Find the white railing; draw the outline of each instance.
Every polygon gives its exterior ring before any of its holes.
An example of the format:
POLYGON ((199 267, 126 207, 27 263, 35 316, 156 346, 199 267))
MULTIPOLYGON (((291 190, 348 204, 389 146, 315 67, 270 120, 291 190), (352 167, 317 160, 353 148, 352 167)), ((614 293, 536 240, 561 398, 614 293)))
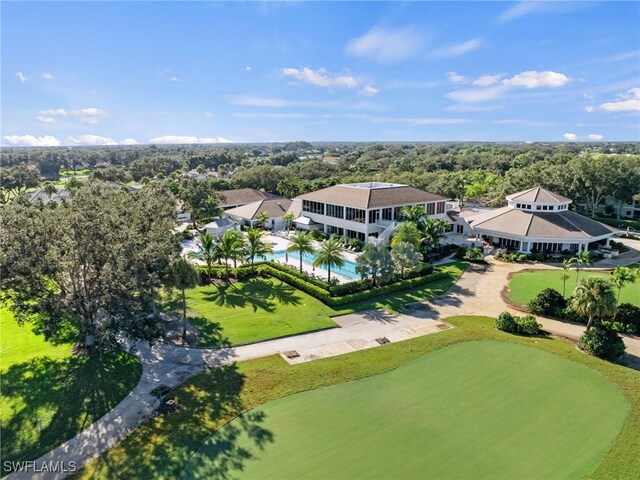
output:
POLYGON ((398 226, 397 222, 393 221, 380 233, 377 240, 377 244, 387 245, 391 237, 396 230, 398 226))

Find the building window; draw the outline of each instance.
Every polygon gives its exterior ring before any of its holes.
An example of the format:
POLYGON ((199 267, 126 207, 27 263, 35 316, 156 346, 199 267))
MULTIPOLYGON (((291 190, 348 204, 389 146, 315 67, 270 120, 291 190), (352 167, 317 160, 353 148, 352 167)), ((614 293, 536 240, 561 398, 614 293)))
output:
POLYGON ((539 204, 537 207, 536 205, 536 210, 541 210, 541 206, 539 204))
POLYGON ((380 211, 378 210, 370 210, 368 216, 369 214, 369 220, 368 220, 370 224, 374 223, 379 219, 380 211))
POLYGON ((327 225, 327 227, 326 232, 329 234, 333 234, 341 236, 345 235, 344 234, 344 229, 340 227, 336 227, 331 225, 327 225))
POLYGON ((361 232, 356 232, 351 230, 347 230, 346 229, 345 234, 348 238, 356 238, 362 241, 366 240, 365 234, 361 232))
POLYGON ((434 215, 435 213, 435 203, 428 203, 424 206, 426 206, 426 214, 429 215, 434 215))
POLYGON ((519 203, 515 206, 519 209, 521 208, 521 204, 519 203))
POLYGON ((546 211, 548 208, 548 206, 544 205, 543 207, 542 205, 542 210, 546 211))
POLYGON ((390 208, 383 208, 382 211, 382 220, 391 221, 392 219, 392 209, 390 208))
POLYGON ((324 208, 325 204, 320 202, 317 202, 309 200, 303 200, 303 211, 305 212, 324 215, 324 208))
POLYGON ((394 217, 397 221, 398 220, 402 218, 402 211, 404 207, 395 207, 394 210, 394 217))
POLYGON ((554 210, 554 206, 550 206, 547 208, 551 211, 553 211, 554 210))
POLYGON ((441 214, 445 213, 445 201, 441 201, 437 203, 437 214, 441 214))
POLYGON ((336 218, 344 218, 344 208, 345 207, 336 205, 330 204, 326 204, 326 216, 328 216, 336 218))
POLYGON ((346 207, 346 212, 345 219, 348 220, 361 223, 365 223, 365 214, 366 214, 365 210, 348 207, 346 207))

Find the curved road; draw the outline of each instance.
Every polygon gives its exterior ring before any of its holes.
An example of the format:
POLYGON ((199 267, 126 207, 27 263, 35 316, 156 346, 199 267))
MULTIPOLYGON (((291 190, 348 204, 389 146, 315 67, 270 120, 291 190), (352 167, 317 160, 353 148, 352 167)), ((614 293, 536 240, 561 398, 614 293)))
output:
MULTIPOLYGON (((88 428, 60 446, 35 461, 39 466, 42 462, 73 461, 79 468, 112 447, 149 416, 157 406, 157 400, 148 393, 161 384, 173 387, 210 368, 227 363, 277 354, 295 349, 301 356, 292 363, 337 355, 357 350, 377 347, 376 338, 385 337, 394 342, 436 332, 448 327, 442 320, 455 315, 478 315, 495 317, 505 309, 517 313, 502 300, 500 293, 507 284, 507 274, 527 268, 550 269, 550 265, 527 265, 496 262, 490 260, 490 264, 486 269, 482 266, 471 266, 448 293, 398 315, 391 315, 382 311, 367 311, 333 318, 342 327, 244 346, 218 349, 189 348, 163 344, 151 346, 145 344, 127 345, 139 358, 143 366, 143 374, 135 389, 111 411, 88 428)), ((584 326, 537 317, 544 329, 555 335, 576 339, 583 333, 584 326)), ((633 250, 622 256, 616 264, 628 264, 640 261, 640 241, 625 241, 633 250)), ((63 479, 69 474, 61 472, 44 474, 14 473, 5 478, 14 479, 33 479, 38 478, 63 479)), ((640 359, 640 338, 625 336, 624 340, 629 354, 640 359)), ((598 263, 598 268, 610 268, 615 264, 606 260, 598 263)))

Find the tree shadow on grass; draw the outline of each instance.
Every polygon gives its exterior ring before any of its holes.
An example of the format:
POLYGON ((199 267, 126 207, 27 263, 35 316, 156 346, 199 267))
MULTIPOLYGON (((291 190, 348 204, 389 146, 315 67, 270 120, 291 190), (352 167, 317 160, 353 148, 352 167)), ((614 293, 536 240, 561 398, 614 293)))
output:
POLYGON ((227 347, 231 346, 231 342, 229 340, 223 333, 223 329, 220 323, 210 320, 202 316, 191 316, 189 319, 190 323, 197 329, 198 345, 205 345, 208 347, 227 347))
POLYGON ((259 310, 263 310, 270 313, 274 311, 276 302, 283 305, 299 305, 301 301, 294 288, 282 282, 276 282, 259 278, 252 279, 241 284, 230 285, 232 284, 221 285, 210 291, 203 292, 203 299, 214 302, 218 306, 230 308, 251 308, 255 313, 259 310))
POLYGON ((242 402, 241 397, 245 382, 244 376, 234 364, 219 367, 196 377, 174 390, 171 394, 178 397, 181 408, 174 413, 144 422, 117 446, 99 459, 97 468, 91 478, 178 478, 185 467, 189 464, 181 478, 227 479, 239 477, 246 461, 253 458, 249 447, 265 448, 274 438, 273 434, 264 428, 264 414, 252 411, 242 414, 246 409, 242 402), (196 455, 202 450, 204 456, 196 455))
POLYGON ((86 428, 118 404, 134 387, 140 376, 140 368, 135 357, 119 351, 100 355, 72 356, 61 360, 39 357, 23 363, 11 366, 2 373, 2 393, 3 415, 1 455, 4 460, 20 461, 34 459, 54 448, 86 428), (38 418, 42 418, 42 431, 40 431, 38 418))

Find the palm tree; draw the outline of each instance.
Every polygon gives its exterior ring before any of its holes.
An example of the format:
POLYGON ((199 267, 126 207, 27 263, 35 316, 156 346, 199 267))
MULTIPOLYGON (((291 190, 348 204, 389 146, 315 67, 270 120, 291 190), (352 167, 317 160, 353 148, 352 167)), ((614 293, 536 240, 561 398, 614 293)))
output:
POLYGON ((230 281, 229 276, 229 260, 233 260, 235 269, 237 260, 242 257, 244 249, 244 239, 242 233, 236 230, 227 230, 220 239, 218 245, 221 257, 225 262, 225 274, 227 283, 230 281))
POLYGON ((212 266, 220 257, 220 252, 219 247, 213 235, 208 232, 205 232, 200 235, 200 241, 198 245, 198 251, 194 252, 190 252, 189 257, 193 259, 203 260, 205 263, 210 284, 212 280, 212 266))
POLYGON ((403 222, 398 226, 392 239, 391 244, 393 246, 399 243, 408 243, 414 246, 415 249, 418 249, 421 242, 422 237, 419 231, 417 226, 413 223, 407 222, 403 222))
POLYGON ((562 272, 561 277, 563 281, 563 298, 566 298, 566 280, 567 280, 569 276, 568 272, 572 264, 572 259, 564 259, 562 263, 562 272))
POLYGON ((256 218, 260 223, 263 229, 267 229, 267 225, 270 219, 269 215, 265 212, 263 211, 258 214, 256 218))
POLYGON ((422 231, 426 221, 427 217, 424 205, 413 205, 402 208, 401 212, 401 216, 402 220, 413 223, 417 226, 420 231, 422 231))
POLYGON ((314 261, 312 265, 316 267, 323 266, 327 268, 328 275, 327 280, 329 284, 329 293, 331 286, 331 267, 341 267, 345 265, 344 250, 344 246, 340 237, 333 236, 321 243, 314 261))
POLYGON ((285 222, 285 227, 287 231, 287 236, 288 234, 292 223, 295 218, 295 214, 292 212, 288 212, 282 216, 282 218, 285 222))
POLYGON ((575 288, 571 302, 572 309, 577 313, 588 318, 587 331, 590 329, 595 319, 614 315, 616 308, 616 300, 612 284, 605 279, 597 277, 589 277, 585 279, 575 288))
POLYGON ((291 237, 290 242, 286 249, 287 252, 295 252, 299 253, 300 263, 300 272, 302 272, 302 260, 304 254, 313 254, 315 250, 314 251, 312 240, 308 232, 304 231, 296 234, 291 237))
POLYGON ((361 275, 363 279, 370 276, 373 287, 377 286, 379 278, 383 283, 391 279, 393 275, 393 261, 388 249, 382 245, 375 245, 367 243, 365 246, 361 255, 356 258, 356 271, 361 275))
POLYGON ((611 275, 611 279, 612 283, 618 290, 616 302, 618 304, 620 300, 621 289, 627 284, 635 282, 637 273, 630 268, 620 266, 616 266, 614 270, 611 275))
POLYGON ((264 232, 259 229, 252 228, 247 231, 246 242, 246 253, 251 265, 252 270, 254 270, 254 263, 255 257, 259 257, 265 259, 267 254, 272 253, 273 249, 270 243, 265 243, 262 239, 264 232))
POLYGON ((585 250, 580 252, 577 256, 570 259, 570 263, 576 265, 576 285, 578 284, 580 269, 587 266, 591 265, 591 258, 588 251, 585 250))
POLYGON ((442 219, 428 219, 424 222, 422 243, 426 244, 428 249, 435 247, 440 244, 441 240, 446 238, 445 230, 446 224, 442 219))
POLYGON ((182 339, 186 343, 187 327, 186 302, 186 289, 190 289, 196 287, 198 284, 198 274, 194 266, 182 257, 170 266, 168 280, 170 286, 181 290, 182 296, 183 324, 182 339))
POLYGON ((47 181, 49 182, 45 182, 42 188, 43 191, 50 197, 51 197, 57 193, 58 191, 57 187, 51 182, 47 181))
POLYGON ((405 277, 405 272, 413 270, 419 265, 421 256, 413 247, 411 244, 402 242, 395 245, 391 250, 391 255, 395 267, 399 270, 401 279, 405 277))

